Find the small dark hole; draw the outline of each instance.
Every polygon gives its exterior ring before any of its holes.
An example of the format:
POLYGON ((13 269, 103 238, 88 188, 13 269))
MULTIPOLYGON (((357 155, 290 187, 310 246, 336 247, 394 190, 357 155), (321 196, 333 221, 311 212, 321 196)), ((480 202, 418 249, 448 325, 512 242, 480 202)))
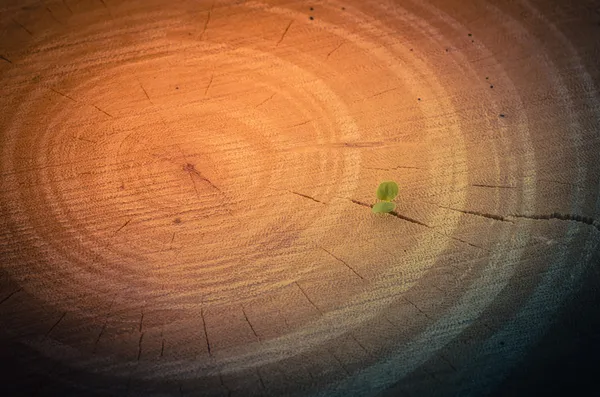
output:
POLYGON ((418 101, 421 101, 421 98, 418 98, 418 101))
POLYGON ((309 17, 310 20, 314 20, 314 17, 312 16, 309 17))
POLYGON ((175 87, 178 91, 179 87, 178 86, 175 87))
POLYGON ((493 85, 489 85, 491 86, 489 87, 493 89, 495 87, 493 85))
POLYGON ((504 114, 500 114, 499 117, 504 118, 505 118, 505 115, 504 114))
POLYGON ((310 10, 313 11, 315 9, 312 7, 310 7, 310 10))
POLYGON ((345 10, 345 7, 340 8, 343 10, 345 10))
POLYGON ((473 35, 470 33, 467 35, 470 37, 473 35))

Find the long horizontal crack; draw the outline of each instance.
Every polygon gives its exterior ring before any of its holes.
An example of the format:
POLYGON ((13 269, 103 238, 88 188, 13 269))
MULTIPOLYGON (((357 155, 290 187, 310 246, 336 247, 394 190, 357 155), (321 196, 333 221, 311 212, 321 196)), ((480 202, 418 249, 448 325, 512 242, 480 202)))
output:
POLYGON ((515 223, 503 216, 494 214, 484 213, 476 211, 462 210, 450 207, 442 206, 438 204, 432 203, 431 203, 441 208, 462 213, 494 220, 511 223, 515 223))
MULTIPOLYGON (((407 217, 396 212, 397 211, 393 211, 389 213, 389 214, 406 221, 420 225, 431 229, 435 229, 435 227, 429 225, 419 221, 412 218, 407 217)), ((435 231, 435 233, 445 237, 468 245, 472 247, 484 250, 489 252, 490 251, 480 246, 461 239, 456 237, 450 236, 440 232, 435 231)), ((356 204, 370 208, 373 206, 353 199, 347 199, 356 204)))
POLYGON ((592 226, 600 232, 600 221, 593 218, 574 214, 564 214, 555 212, 550 214, 534 214, 530 215, 522 214, 512 214, 508 217, 527 219, 534 220, 556 220, 571 221, 588 225, 592 226))
POLYGON ((518 188, 514 186, 502 185, 496 185, 478 184, 473 184, 470 186, 477 187, 488 188, 507 189, 515 189, 518 188))
POLYGON ((290 193, 306 198, 324 205, 326 205, 327 204, 310 196, 293 191, 289 190, 290 193))

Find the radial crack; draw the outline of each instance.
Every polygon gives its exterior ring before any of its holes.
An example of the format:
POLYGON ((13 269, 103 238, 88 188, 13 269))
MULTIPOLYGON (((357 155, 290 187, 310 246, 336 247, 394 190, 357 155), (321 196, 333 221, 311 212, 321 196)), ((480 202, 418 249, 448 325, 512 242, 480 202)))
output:
POLYGON ((70 14, 73 14, 73 12, 71 8, 70 8, 66 2, 66 0, 62 0, 62 3, 67 10, 68 10, 70 14))
POLYGON ((115 233, 117 233, 127 226, 133 219, 134 218, 132 218, 127 221, 113 233, 117 234, 115 233))
POLYGON ((199 39, 202 40, 203 36, 204 35, 206 31, 211 18, 212 8, 208 12, 207 18, 206 20, 202 31, 199 39))
POLYGON ((24 289, 20 288, 19 289, 14 291, 0 301, 0 305, 4 303, 10 299, 13 296, 24 289))
POLYGON ((141 333, 138 344, 138 350, 137 361, 139 362, 141 357, 142 351, 142 345, 144 334, 145 333, 141 333))
POLYGON ((67 313, 68 312, 64 312, 61 316, 50 328, 47 332, 46 331, 45 337, 48 337, 50 334, 58 325, 65 317, 67 313))
POLYGON ((295 282, 296 286, 297 286, 308 301, 319 313, 321 315, 323 315, 323 313, 316 304, 312 301, 304 290, 299 284, 298 282, 295 282))
POLYGON ((214 73, 213 76, 212 74, 209 82, 205 90, 205 91, 204 95, 207 96, 210 86, 211 87, 214 77, 214 73))
POLYGON ((294 21, 295 20, 291 20, 286 28, 283 33, 279 41, 277 42, 276 46, 277 46, 281 43, 288 32, 291 26, 294 21))
POLYGON ((341 47, 344 43, 345 42, 342 42, 331 51, 328 53, 326 58, 328 58, 341 47))
POLYGON ((139 332, 141 333, 143 329, 144 312, 142 310, 139 324, 139 332))
POLYGON ((371 99, 378 96, 382 95, 389 92, 394 91, 398 89, 397 87, 393 88, 392 88, 384 90, 370 96, 363 98, 363 100, 371 99))
POLYGON ((422 310, 414 303, 407 298, 405 297, 402 298, 405 300, 414 307, 422 314, 427 318, 430 319, 432 319, 422 310))
POLYGON ((255 106, 255 109, 263 105, 270 100, 275 96, 275 94, 274 92, 271 96, 266 99, 255 106))
POLYGON ((212 356, 211 348, 208 336, 206 322, 205 320, 203 308, 201 308, 201 317, 203 324, 203 328, 205 336, 205 340, 209 356, 212 356))
POLYGON ((139 83, 140 87, 144 93, 149 102, 153 105, 154 105, 154 104, 150 98, 146 90, 141 83, 139 83))
POLYGON ((260 341, 260 338, 256 332, 253 326, 249 320, 249 319, 242 305, 242 312, 246 321, 250 327, 255 337, 260 341))
POLYGON ((329 353, 337 362, 347 375, 348 376, 350 376, 350 373, 345 366, 337 356, 332 352, 328 350, 327 350, 329 353))
POLYGON ((77 100, 51 87, 48 87, 49 89, 55 93, 68 99, 74 102, 77 102, 77 100))
POLYGON ((262 377, 260 373, 260 370, 257 368, 256 372, 258 376, 259 380, 260 383, 263 390, 266 390, 266 387, 262 377))
POLYGON ((95 105, 91 105, 99 111, 103 113, 109 117, 114 118, 114 116, 113 116, 97 106, 95 105))
POLYGON ((351 337, 357 344, 367 355, 372 356, 371 352, 368 351, 363 344, 358 341, 358 340, 354 335, 350 334, 351 337))
POLYGON ((14 22, 14 23, 20 27, 25 31, 31 36, 33 36, 32 32, 23 25, 17 21, 13 18, 10 19, 14 22))
POLYGON ((318 247, 322 250, 338 261, 342 263, 349 269, 357 276, 361 279, 364 280, 364 277, 360 275, 357 271, 346 262, 340 258, 336 256, 324 248, 322 247, 318 247))

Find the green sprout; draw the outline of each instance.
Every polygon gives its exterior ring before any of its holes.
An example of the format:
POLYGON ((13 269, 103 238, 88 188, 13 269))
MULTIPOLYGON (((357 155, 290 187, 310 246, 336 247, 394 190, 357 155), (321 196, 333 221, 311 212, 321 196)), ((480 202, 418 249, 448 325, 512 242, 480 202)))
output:
POLYGON ((399 190, 397 183, 393 181, 383 181, 378 187, 376 192, 377 198, 382 201, 376 203, 372 208, 373 213, 388 213, 394 210, 397 205, 391 201, 397 197, 399 190))

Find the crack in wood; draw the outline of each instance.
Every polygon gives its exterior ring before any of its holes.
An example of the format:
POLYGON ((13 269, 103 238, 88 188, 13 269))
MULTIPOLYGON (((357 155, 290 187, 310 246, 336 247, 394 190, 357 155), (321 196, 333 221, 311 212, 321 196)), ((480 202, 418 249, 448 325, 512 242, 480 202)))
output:
POLYGON ((214 78, 214 74, 212 74, 209 82, 205 90, 204 95, 205 96, 207 96, 209 89, 211 86, 214 78))
POLYGON ((205 340, 209 356, 212 356, 211 348, 208 335, 207 330, 206 322, 204 314, 204 310, 205 309, 201 308, 201 317, 203 325, 203 328, 205 336, 205 340))
POLYGON ((11 64, 14 63, 11 60, 2 55, 0 55, 0 59, 1 59, 11 64))
POLYGON ((600 231, 600 221, 593 218, 579 215, 575 214, 566 214, 555 212, 550 214, 544 214, 538 215, 534 214, 530 215, 524 214, 511 214, 510 217, 517 218, 527 219, 532 220, 557 220, 570 221, 583 224, 589 225, 600 231))
POLYGON ((457 372, 457 370, 455 366, 443 355, 440 354, 439 357, 449 365, 454 372, 457 372))
POLYGON ((293 128, 305 125, 310 123, 319 119, 319 118, 315 119, 312 119, 299 123, 289 126, 288 128, 293 128))
POLYGON ((372 95, 364 98, 361 100, 366 100, 371 99, 378 96, 382 95, 386 93, 394 91, 398 89, 398 87, 393 88, 387 89, 372 95))
POLYGON ((428 228, 432 228, 433 227, 424 223, 414 219, 398 213, 397 211, 392 211, 388 213, 398 218, 414 224, 420 225, 428 228))
POLYGON ((138 343, 138 348, 137 361, 139 362, 141 357, 142 351, 142 344, 145 333, 141 333, 138 343))
POLYGON ((73 13, 72 9, 68 5, 66 1, 67 0, 62 0, 62 3, 67 10, 68 10, 70 14, 74 14, 73 13))
POLYGON ((501 185, 497 185, 479 184, 473 184, 470 186, 477 187, 488 188, 507 189, 515 189, 518 187, 513 186, 501 185))
POLYGON ((59 324, 65 317, 67 313, 68 312, 64 312, 56 322, 51 326, 47 332, 46 331, 45 337, 48 337, 50 334, 59 324))
MULTIPOLYGON (((204 35, 206 31, 211 18, 212 8, 211 6, 211 9, 208 11, 207 18, 204 25, 203 29, 200 35, 199 40, 202 40, 204 35)), ((214 4, 213 2, 213 6, 214 8, 214 4)))
POLYGON ((288 192, 311 200, 321 204, 325 205, 327 204, 310 196, 300 193, 290 190, 288 190, 288 192))
POLYGON ((64 97, 74 102, 78 102, 78 101, 68 95, 65 94, 51 87, 48 87, 48 89, 59 95, 64 97))
POLYGON ((579 189, 583 188, 582 187, 576 184, 559 181, 550 179, 538 179, 538 181, 553 183, 574 187, 579 189))
POLYGON ((297 281, 295 282, 294 282, 308 301, 318 312, 322 317, 323 313, 316 304, 312 301, 304 290, 299 284, 297 281))
POLYGON ((112 300, 109 306, 106 317, 100 332, 96 338, 92 352, 92 355, 96 353, 99 342, 105 331, 108 324, 109 319, 112 314, 112 308, 116 299, 117 295, 115 295, 112 300))
POLYGON ((433 204, 441 208, 462 213, 485 218, 488 219, 499 221, 503 222, 514 223, 514 222, 505 218, 504 216, 486 213, 476 211, 462 210, 444 206, 438 204, 432 203, 433 204))
POLYGON ((132 218, 127 221, 114 232, 114 234, 117 234, 119 232, 129 224, 133 219, 134 218, 132 218))
POLYGON ((154 105, 154 104, 150 98, 149 95, 146 90, 141 83, 139 83, 140 87, 144 93, 149 102, 153 105, 154 105))
POLYGON ((346 374, 348 376, 350 376, 351 375, 347 368, 346 367, 337 356, 333 352, 328 349, 327 348, 328 353, 334 358, 341 368, 346 374))
POLYGON ((33 36, 33 33, 23 25, 13 18, 10 19, 14 22, 14 23, 20 27, 25 31, 31 36, 33 36))
POLYGON ((109 117, 112 118, 114 118, 114 116, 113 116, 102 109, 95 105, 91 105, 99 111, 103 113, 109 117))
POLYGON ((20 288, 12 292, 0 301, 0 305, 1 305, 7 301, 13 296, 19 292, 23 290, 23 288, 20 288))
POLYGON ((358 340, 353 334, 349 334, 350 336, 356 343, 368 356, 373 357, 372 353, 368 350, 367 350, 363 344, 358 341, 358 340))
POLYGON ((266 390, 266 387, 262 377, 260 373, 260 369, 258 367, 256 370, 257 376, 258 374, 259 381, 263 390, 266 390))
POLYGON ((483 250, 487 252, 491 252, 489 250, 485 248, 475 244, 469 242, 465 240, 436 231, 434 231, 435 233, 450 239, 466 244, 475 248, 477 248, 483 250))
POLYGON ((56 18, 55 16, 49 7, 46 7, 46 9, 51 16, 53 20, 55 20, 58 24, 63 25, 64 25, 64 23, 56 18))
MULTIPOLYGON (((433 227, 417 220, 398 213, 397 211, 392 211, 388 213, 388 214, 408 222, 422 226, 432 229, 433 227)), ((372 208, 372 205, 358 201, 353 199, 350 199, 344 198, 354 203, 368 208, 372 208)))
POLYGON ((255 106, 255 109, 263 105, 270 100, 275 96, 275 93, 273 93, 270 97, 261 102, 255 106))
POLYGON ((318 247, 325 252, 338 261, 342 263, 349 269, 357 276, 362 280, 364 280, 364 277, 360 275, 357 271, 346 262, 340 258, 335 255, 324 248, 320 246, 318 247))
POLYGON ((242 305, 241 310, 242 308, 242 312, 246 321, 250 327, 254 335, 257 339, 259 341, 261 340, 257 333, 256 332, 253 326, 249 320, 249 319, 242 305))
POLYGON ((141 333, 143 329, 144 312, 142 310, 139 324, 139 332, 141 333))
POLYGON ((200 197, 193 178, 191 174, 194 174, 200 178, 202 180, 208 183, 211 187, 219 192, 222 196, 226 197, 224 193, 215 185, 207 178, 202 175, 198 170, 196 170, 194 165, 190 163, 188 163, 184 168, 184 170, 188 172, 193 183, 198 198, 200 197))
POLYGON ((345 43, 343 42, 341 43, 331 51, 327 54, 326 59, 327 59, 335 52, 345 43))
POLYGON ((431 320, 431 318, 422 310, 414 303, 412 301, 405 297, 402 297, 402 298, 414 307, 422 314, 428 319, 431 320))
POLYGON ((276 47, 281 43, 288 32, 291 26, 294 21, 295 20, 291 20, 288 25, 285 29, 281 37, 278 42, 277 41, 276 47))
POLYGON ((368 167, 363 167, 361 168, 372 170, 377 170, 388 171, 400 169, 416 169, 421 170, 424 168, 409 166, 395 166, 397 167, 388 168, 368 167))

